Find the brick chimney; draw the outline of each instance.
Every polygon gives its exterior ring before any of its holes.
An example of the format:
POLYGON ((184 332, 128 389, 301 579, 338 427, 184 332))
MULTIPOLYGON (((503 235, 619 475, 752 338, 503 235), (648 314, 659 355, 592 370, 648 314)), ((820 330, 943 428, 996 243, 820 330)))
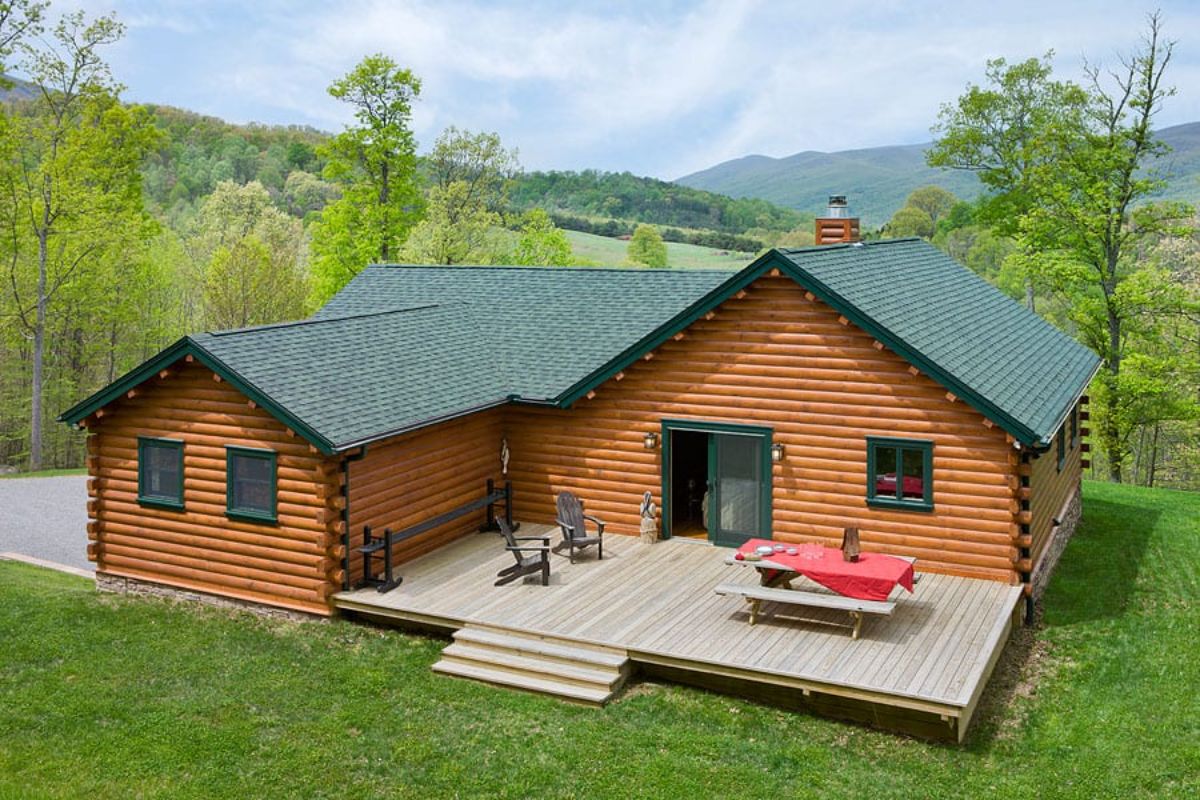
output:
POLYGON ((845 195, 834 195, 829 197, 827 213, 823 216, 817 217, 815 221, 815 244, 820 245, 858 242, 860 238, 859 218, 851 216, 845 195))

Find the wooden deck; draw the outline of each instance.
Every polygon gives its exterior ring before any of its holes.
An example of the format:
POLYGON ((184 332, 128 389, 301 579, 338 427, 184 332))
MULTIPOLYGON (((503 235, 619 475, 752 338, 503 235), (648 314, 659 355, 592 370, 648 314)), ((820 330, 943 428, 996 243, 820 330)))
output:
MULTIPOLYGON (((550 587, 529 582, 493 587, 494 574, 512 560, 494 534, 472 534, 399 568, 404 584, 384 594, 368 589, 339 593, 333 603, 342 610, 453 632, 468 625, 621 650, 643 671, 685 682, 931 736, 961 739, 992 669, 1010 634, 1021 589, 996 582, 920 573, 913 595, 900 591, 894 615, 864 620, 860 639, 854 642, 845 630, 825 623, 845 623, 844 612, 810 609, 798 620, 788 608, 766 603, 761 622, 750 627, 746 605, 740 598, 716 595, 713 587, 724 582, 757 583, 756 571, 724 563, 729 551, 700 543, 675 540, 646 545, 631 537, 606 536, 603 562, 588 554, 571 566, 565 557, 553 556, 550 587)), ((539 534, 544 528, 526 524, 522 535, 539 534)))

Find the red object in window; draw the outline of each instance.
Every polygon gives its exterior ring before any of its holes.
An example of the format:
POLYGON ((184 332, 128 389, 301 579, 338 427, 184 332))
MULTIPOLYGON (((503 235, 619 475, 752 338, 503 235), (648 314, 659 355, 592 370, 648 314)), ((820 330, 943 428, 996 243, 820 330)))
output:
MULTIPOLYGON (((763 558, 756 566, 761 570, 766 563, 776 565, 804 576, 840 595, 863 600, 885 601, 898 583, 912 593, 914 575, 913 564, 906 560, 879 553, 862 553, 858 562, 844 562, 840 549, 822 548, 822 557, 818 559, 805 558, 802 551, 796 555, 777 552, 763 558)), ((761 539, 750 539, 738 549, 740 554, 753 553, 756 547, 764 545, 773 546, 774 542, 761 539)))
MULTIPOLYGON (((895 497, 896 487, 896 476, 890 473, 877 476, 875 488, 876 497, 895 497)), ((913 476, 905 476, 903 480, 903 497, 923 498, 923 479, 913 476)))

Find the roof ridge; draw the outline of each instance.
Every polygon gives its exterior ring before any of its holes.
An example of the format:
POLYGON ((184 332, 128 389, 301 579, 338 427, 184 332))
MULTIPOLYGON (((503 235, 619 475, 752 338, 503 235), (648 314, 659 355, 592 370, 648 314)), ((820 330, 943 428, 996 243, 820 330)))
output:
POLYGON ((735 273, 744 268, 702 267, 624 267, 602 266, 597 267, 581 266, 558 266, 500 265, 430 265, 387 263, 372 263, 367 268, 394 269, 418 269, 448 271, 479 270, 498 271, 503 270, 548 272, 619 273, 652 274, 675 273, 735 273))
POLYGON ((883 239, 868 241, 847 242, 819 245, 813 245, 795 248, 776 248, 781 252, 787 254, 822 253, 847 250, 851 248, 874 247, 925 241, 918 236, 883 239))
POLYGON ((392 314, 426 310, 451 304, 445 303, 432 302, 424 304, 391 309, 380 311, 365 312, 322 318, 312 317, 300 320, 216 331, 203 331, 205 335, 216 337, 258 332, 268 330, 281 329, 326 323, 368 318, 392 314))

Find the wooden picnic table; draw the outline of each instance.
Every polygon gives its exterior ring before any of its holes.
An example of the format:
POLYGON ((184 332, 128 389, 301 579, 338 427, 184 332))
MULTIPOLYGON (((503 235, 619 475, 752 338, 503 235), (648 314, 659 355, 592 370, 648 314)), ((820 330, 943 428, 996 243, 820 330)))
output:
POLYGON ((775 552, 758 560, 744 560, 760 546, 775 546, 773 542, 754 538, 738 549, 743 559, 732 556, 726 559, 727 564, 755 567, 760 577, 760 586, 728 583, 716 587, 717 594, 742 596, 750 605, 750 625, 756 624, 764 601, 800 606, 844 610, 851 616, 852 638, 858 639, 864 614, 891 615, 896 603, 889 599, 897 584, 912 592, 915 559, 877 554, 863 553, 857 562, 844 562, 840 550, 812 545, 795 546, 797 553, 775 552), (802 575, 829 589, 833 594, 792 589, 790 581, 802 575))

